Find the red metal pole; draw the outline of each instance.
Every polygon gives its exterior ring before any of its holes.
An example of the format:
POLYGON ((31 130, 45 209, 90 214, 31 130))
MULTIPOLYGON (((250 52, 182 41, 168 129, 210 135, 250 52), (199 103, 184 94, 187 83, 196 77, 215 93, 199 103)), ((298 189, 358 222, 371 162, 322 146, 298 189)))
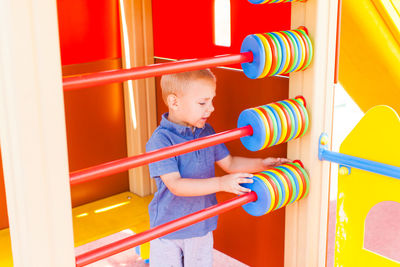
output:
POLYGON ((165 74, 170 74, 180 72, 202 69, 206 68, 236 64, 241 63, 250 62, 253 60, 253 56, 252 52, 245 52, 245 53, 226 55, 222 55, 208 58, 184 60, 172 62, 156 64, 128 69, 122 69, 118 70, 106 71, 66 78, 63 79, 63 87, 65 91, 101 85, 117 82, 122 82, 128 80, 133 80, 164 75, 165 74))
POLYGON ((252 135, 253 133, 252 127, 250 125, 243 127, 234 129, 193 140, 157 150, 126 158, 113 161, 70 173, 70 184, 74 185, 90 181, 102 177, 118 173, 133 168, 172 157, 215 145, 238 139, 241 137, 252 135))
POLYGON ((110 256, 145 243, 157 238, 178 230, 198 222, 228 211, 232 209, 257 200, 257 196, 255 192, 250 192, 245 194, 194 213, 153 228, 138 234, 126 238, 109 244, 107 245, 82 254, 76 257, 76 267, 84 266, 110 256))

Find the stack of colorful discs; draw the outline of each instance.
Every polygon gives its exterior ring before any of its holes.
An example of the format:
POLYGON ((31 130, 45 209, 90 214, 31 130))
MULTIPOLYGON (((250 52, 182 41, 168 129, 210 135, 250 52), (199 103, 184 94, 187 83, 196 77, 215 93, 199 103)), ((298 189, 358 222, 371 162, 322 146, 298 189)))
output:
POLYGON ((310 181, 308 175, 300 161, 296 161, 292 163, 287 163, 253 175, 253 183, 240 184, 244 187, 249 188, 257 194, 257 200, 253 202, 243 205, 245 211, 254 216, 260 216, 280 208, 306 197, 308 194, 310 185, 310 181))
POLYGON ((305 99, 301 96, 295 97, 297 98, 278 101, 270 104, 244 110, 240 115, 238 119, 238 128, 251 125, 254 133, 250 136, 241 137, 242 144, 250 151, 256 151, 279 144, 284 143, 296 138, 303 136, 307 131, 309 124, 309 117, 305 105, 305 99))
POLYGON ((306 0, 249 0, 250 3, 257 4, 263 4, 280 3, 297 2, 306 2, 306 0))
POLYGON ((242 53, 251 51, 253 54, 253 62, 242 63, 242 68, 247 77, 254 79, 259 78, 263 78, 267 76, 273 76, 281 74, 287 74, 292 72, 304 70, 310 65, 313 55, 313 49, 312 44, 305 27, 299 27, 298 29, 276 32, 272 32, 260 34, 256 34, 248 35, 243 41, 241 49, 242 53))

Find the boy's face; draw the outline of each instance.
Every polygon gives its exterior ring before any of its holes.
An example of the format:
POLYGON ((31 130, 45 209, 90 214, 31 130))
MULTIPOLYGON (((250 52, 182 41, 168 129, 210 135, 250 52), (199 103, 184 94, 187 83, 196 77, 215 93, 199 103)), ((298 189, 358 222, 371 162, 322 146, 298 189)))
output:
POLYGON ((176 97, 176 106, 172 107, 173 114, 175 122, 179 123, 179 124, 191 127, 203 128, 208 118, 214 110, 214 107, 212 101, 215 96, 216 92, 216 85, 214 81, 210 80, 203 79, 199 79, 191 82, 189 84, 184 90, 182 94, 176 97))

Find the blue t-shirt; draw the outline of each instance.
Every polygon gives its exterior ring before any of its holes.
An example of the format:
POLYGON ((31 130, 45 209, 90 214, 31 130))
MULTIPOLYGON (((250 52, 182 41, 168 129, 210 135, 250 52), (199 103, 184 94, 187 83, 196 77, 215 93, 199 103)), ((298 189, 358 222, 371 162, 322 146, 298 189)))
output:
MULTIPOLYGON (((167 188, 160 177, 162 175, 174 172, 179 172, 182 178, 189 178, 200 179, 214 177, 215 173, 214 163, 224 158, 229 155, 229 151, 224 144, 217 145, 149 164, 150 176, 155 179, 158 190, 154 195, 153 199, 149 205, 150 226, 154 227, 217 204, 216 195, 212 194, 203 196, 187 197, 176 196, 167 188)), ((168 113, 164 113, 160 125, 154 132, 146 145, 147 152, 166 147, 191 140, 210 135, 216 133, 209 124, 205 124, 204 128, 195 128, 194 133, 191 128, 176 124, 168 120, 168 113)), ((181 239, 202 236, 216 229, 217 223, 217 216, 216 216, 161 237, 168 239, 181 239)))

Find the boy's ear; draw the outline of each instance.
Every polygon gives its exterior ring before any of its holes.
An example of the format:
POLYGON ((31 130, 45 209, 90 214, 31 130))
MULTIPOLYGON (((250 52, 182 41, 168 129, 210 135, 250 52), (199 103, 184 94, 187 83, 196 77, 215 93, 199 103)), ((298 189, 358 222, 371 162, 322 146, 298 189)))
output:
POLYGON ((174 94, 169 94, 167 97, 167 103, 169 108, 175 110, 179 109, 178 108, 178 97, 174 94))

